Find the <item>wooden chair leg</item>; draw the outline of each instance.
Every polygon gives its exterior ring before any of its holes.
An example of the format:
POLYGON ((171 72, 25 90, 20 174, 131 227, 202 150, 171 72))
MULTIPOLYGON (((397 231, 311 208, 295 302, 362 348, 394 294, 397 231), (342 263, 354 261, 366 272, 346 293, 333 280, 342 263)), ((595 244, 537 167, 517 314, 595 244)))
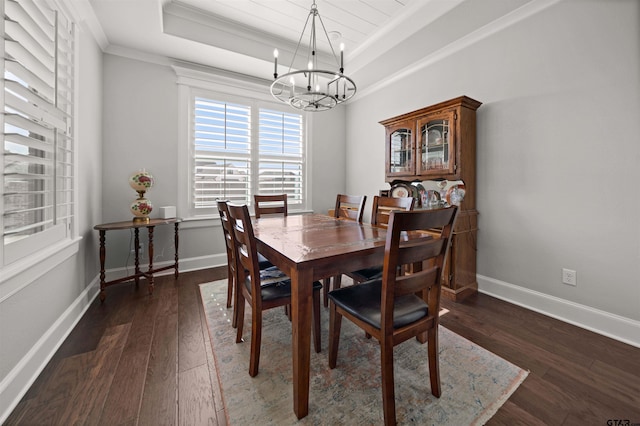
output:
POLYGON ((429 367, 430 383, 433 396, 440 398, 441 394, 441 389, 439 367, 439 356, 438 327, 428 329, 428 349, 429 367))
POLYGON ((251 341, 250 360, 250 364, 249 373, 251 377, 255 377, 259 371, 259 364, 261 344, 262 318, 262 312, 256 309, 252 310, 252 332, 251 341))
POLYGON ((329 355, 329 367, 332 369, 336 368, 341 325, 342 316, 338 313, 334 304, 331 304, 330 311, 329 339, 328 347, 329 355))
POLYGON ((236 321, 237 330, 236 339, 236 343, 240 343, 243 342, 242 336, 243 332, 244 318, 245 300, 241 293, 242 292, 237 291, 236 298, 236 302, 234 308, 234 318, 236 321))
POLYGON ((342 275, 340 274, 334 277, 333 278, 333 290, 335 290, 341 288, 341 279, 342 275))
POLYGON ((324 307, 327 308, 328 306, 328 293, 330 289, 330 278, 326 278, 324 279, 323 280, 323 299, 324 307))
POLYGON ((233 273, 230 266, 228 265, 228 281, 227 298, 227 302, 226 306, 228 310, 232 305, 232 301, 234 285, 233 273))
MULTIPOLYGON (((331 278, 327 278, 323 280, 324 305, 326 309, 327 306, 328 308, 328 302, 329 300, 328 295, 329 290, 330 292, 331 282, 331 278)), ((338 275, 333 277, 333 288, 334 290, 340 288, 341 284, 341 275, 338 275)))
POLYGON ((314 323, 313 327, 314 343, 314 348, 316 353, 321 353, 321 340, 320 317, 320 290, 315 290, 313 293, 313 307, 312 305, 313 313, 313 317, 314 323))
POLYGON ((233 279, 234 287, 234 297, 233 308, 232 327, 237 328, 239 314, 238 307, 242 304, 243 309, 242 310, 242 316, 244 316, 244 299, 242 296, 241 291, 242 291, 238 284, 237 276, 234 275, 233 279))
POLYGON ((383 406, 384 422, 386 426, 396 425, 395 406, 395 394, 394 383, 393 360, 393 341, 385 341, 384 338, 380 341, 381 355, 382 392, 383 394, 383 406))

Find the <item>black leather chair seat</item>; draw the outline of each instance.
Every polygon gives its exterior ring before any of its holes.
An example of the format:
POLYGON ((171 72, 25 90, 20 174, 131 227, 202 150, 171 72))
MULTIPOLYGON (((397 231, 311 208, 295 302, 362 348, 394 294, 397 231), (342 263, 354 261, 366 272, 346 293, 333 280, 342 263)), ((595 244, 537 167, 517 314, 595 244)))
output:
MULTIPOLYGON (((291 281, 289 277, 276 267, 274 266, 260 271, 262 300, 267 301, 291 296, 291 281)), ((313 291, 320 290, 322 286, 321 282, 315 281, 313 284, 313 291)), ((244 284, 251 293, 251 282, 250 277, 247 277, 244 284)))
POLYGON ((375 266, 377 267, 372 267, 359 270, 348 273, 352 278, 358 282, 371 281, 369 280, 381 279, 382 277, 383 270, 382 266, 375 266))
POLYGON ((262 255, 259 252, 258 254, 258 259, 259 269, 263 270, 273 266, 273 264, 262 255))
MULTIPOLYGON (((381 328, 381 296, 382 280, 378 279, 360 284, 337 289, 329 292, 328 296, 335 304, 359 319, 377 328, 381 328)), ((396 329, 402 327, 428 315, 428 306, 422 299, 415 295, 411 294, 395 298, 394 318, 393 325, 396 329)))

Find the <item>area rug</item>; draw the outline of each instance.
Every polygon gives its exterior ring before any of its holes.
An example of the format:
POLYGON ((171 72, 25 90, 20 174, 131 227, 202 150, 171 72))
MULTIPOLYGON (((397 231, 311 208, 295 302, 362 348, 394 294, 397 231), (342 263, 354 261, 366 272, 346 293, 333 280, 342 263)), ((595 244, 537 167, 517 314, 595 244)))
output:
MULTIPOLYGON (((383 423, 379 346, 375 339, 366 339, 363 332, 347 320, 343 319, 337 366, 334 370, 328 369, 328 310, 322 307, 322 353, 311 352, 309 415, 298 421, 294 413, 292 400, 291 325, 282 309, 272 309, 264 313, 259 375, 253 378, 248 374, 251 326, 250 311, 247 307, 244 330, 244 343, 235 344, 236 330, 231 327, 232 309, 226 309, 226 280, 200 285, 218 375, 228 423, 232 425, 287 425, 291 424, 314 425, 374 425, 383 423)), ((478 425, 486 423, 517 388, 527 376, 527 372, 460 336, 441 326, 439 330, 441 380, 442 396, 436 399, 431 393, 428 375, 427 347, 412 339, 394 348, 394 365, 396 400, 396 415, 398 424, 441 425, 478 425)))

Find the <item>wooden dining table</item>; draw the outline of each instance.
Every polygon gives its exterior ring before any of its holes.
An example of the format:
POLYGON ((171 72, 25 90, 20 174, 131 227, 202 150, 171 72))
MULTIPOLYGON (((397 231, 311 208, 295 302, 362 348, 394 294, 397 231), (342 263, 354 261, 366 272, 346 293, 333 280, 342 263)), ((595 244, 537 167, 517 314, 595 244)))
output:
POLYGON ((292 215, 284 217, 264 217, 254 221, 254 230, 258 251, 291 278, 292 300, 291 308, 292 320, 293 409, 299 420, 308 414, 309 400, 310 350, 312 307, 312 285, 314 281, 365 268, 383 264, 386 229, 349 220, 343 220, 324 215, 310 214, 308 215, 292 215))

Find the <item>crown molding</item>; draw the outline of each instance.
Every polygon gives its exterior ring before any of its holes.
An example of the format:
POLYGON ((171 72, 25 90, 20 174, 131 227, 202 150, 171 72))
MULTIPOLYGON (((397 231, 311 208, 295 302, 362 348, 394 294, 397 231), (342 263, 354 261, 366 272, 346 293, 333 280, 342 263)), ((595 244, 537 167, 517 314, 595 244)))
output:
POLYGON ((247 92, 249 96, 261 98, 272 101, 274 100, 268 95, 268 91, 271 81, 264 79, 220 69, 182 61, 174 60, 171 66, 177 77, 177 83, 205 89, 227 92, 232 88, 231 93, 247 92))
POLYGON ((122 46, 110 44, 102 51, 105 53, 136 60, 158 65, 171 66, 172 64, 172 60, 166 56, 153 54, 148 52, 122 46))
MULTIPOLYGON (((276 47, 279 52, 279 63, 288 66, 292 61, 298 44, 283 38, 246 25, 240 22, 224 19, 200 9, 176 1, 165 4, 162 10, 163 32, 167 34, 238 53, 269 62, 273 62, 273 51, 276 47)), ((319 64, 330 69, 336 66, 334 56, 318 50, 317 55, 319 64)), ((306 68, 306 60, 300 55, 296 55, 296 64, 292 64, 292 68, 301 69, 306 68)))
POLYGON ((423 0, 413 2, 408 6, 402 9, 401 13, 397 15, 351 52, 345 55, 349 64, 356 64, 350 67, 351 71, 356 72, 363 68, 376 59, 383 53, 393 48, 418 31, 432 23, 448 12, 467 0, 451 0, 444 2, 436 0, 423 0))
POLYGON ((89 0, 56 0, 60 7, 68 13, 78 25, 82 27, 83 31, 92 35, 94 39, 104 53, 109 45, 109 42, 98 19, 97 18, 89 0))
POLYGON ((419 59, 412 64, 393 74, 388 76, 376 83, 370 85, 359 92, 358 97, 353 99, 352 103, 360 101, 369 95, 377 92, 427 67, 476 43, 542 11, 562 1, 563 0, 532 0, 532 1, 456 40, 419 59))

